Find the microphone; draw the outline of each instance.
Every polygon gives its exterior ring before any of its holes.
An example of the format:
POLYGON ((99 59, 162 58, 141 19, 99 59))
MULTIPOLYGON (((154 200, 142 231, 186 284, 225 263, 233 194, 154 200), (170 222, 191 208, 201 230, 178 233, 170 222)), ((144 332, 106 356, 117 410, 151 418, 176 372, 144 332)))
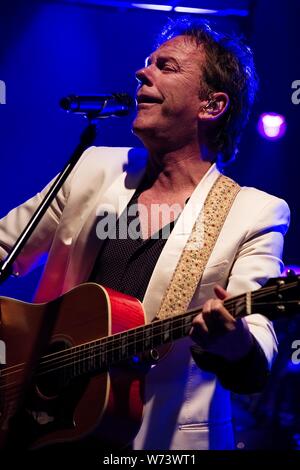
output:
POLYGON ((61 99, 60 104, 61 108, 69 112, 84 114, 94 118, 103 118, 111 116, 124 116, 129 114, 134 101, 128 93, 112 93, 114 94, 85 95, 87 96, 70 95, 61 99))

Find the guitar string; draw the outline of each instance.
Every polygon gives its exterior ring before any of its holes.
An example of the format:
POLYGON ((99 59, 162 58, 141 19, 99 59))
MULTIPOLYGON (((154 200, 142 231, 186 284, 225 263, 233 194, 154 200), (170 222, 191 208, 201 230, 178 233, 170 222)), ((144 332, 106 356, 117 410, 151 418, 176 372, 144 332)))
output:
MULTIPOLYGON (((62 365, 53 369, 47 369, 43 372, 37 374, 37 376, 44 375, 49 373, 54 372, 57 370, 68 367, 69 365, 74 366, 74 360, 73 362, 64 364, 61 362, 62 365)), ((81 362, 85 362, 85 365, 88 358, 86 356, 82 356, 79 361, 77 359, 76 365, 80 364, 81 362)), ((101 356, 101 351, 100 354, 97 354, 93 357, 96 358, 100 356, 101 356)), ((0 385, 0 389, 7 387, 7 383, 4 387, 0 385)), ((116 348, 114 349, 118 349, 120 348, 116 348)), ((86 372, 86 370, 83 371, 86 372)), ((95 368, 95 363, 94 366, 95 368)), ((103 353, 102 354, 103 356, 103 353)))
MULTIPOLYGON (((80 351, 83 357, 79 357, 76 361, 67 362, 63 363, 63 361, 57 362, 54 366, 59 365, 51 369, 45 368, 44 370, 40 370, 40 363, 38 373, 35 375, 38 377, 58 370, 70 366, 75 366, 79 364, 93 361, 98 358, 112 352, 115 352, 122 349, 122 345, 119 345, 112 348, 106 350, 106 352, 101 351, 95 354, 94 354, 92 358, 90 356, 90 350, 86 350, 80 351)), ((139 342, 143 342, 143 338, 138 339, 134 339, 134 342, 128 343, 128 347, 133 345, 139 342)), ((184 325, 174 328, 172 331, 182 330, 188 326, 184 325)), ((161 332, 152 335, 150 338, 161 337, 162 333, 161 332)), ((172 340, 163 342, 158 346, 160 346, 169 342, 172 342, 172 340)), ((287 303, 298 303, 298 301, 288 301, 287 303)), ((115 363, 122 361, 119 357, 115 363)), ((113 360, 111 365, 116 365, 113 360)), ((124 360, 130 359, 131 355, 124 360)), ((269 301, 266 305, 270 305, 269 301)), ((98 348, 94 345, 94 349, 98 348)), ((148 349, 152 349, 154 346, 148 349)), ((187 327, 190 328, 190 325, 187 327)))
MULTIPOLYGON (((13 382, 15 383, 9 383, 4 386, 0 386, 0 389, 4 389, 6 387, 12 389, 10 390, 6 390, 5 403, 7 404, 10 402, 14 402, 16 398, 17 398, 21 395, 18 391, 18 389, 22 386, 17 382, 13 382)), ((44 373, 38 374, 36 375, 38 376, 53 372, 59 369, 67 367, 66 366, 66 364, 55 369, 45 371, 44 373)), ((298 301, 288 301, 288 303, 298 303, 298 301)), ((86 358, 82 358, 79 362, 86 361, 86 358)), ((270 303, 265 303, 266 305, 270 303)), ((107 372, 109 371, 104 371, 107 372)))
MULTIPOLYGON (((55 363, 56 358, 62 359, 61 363, 66 360, 67 360, 69 356, 72 360, 72 362, 64 364, 65 367, 74 363, 75 355, 85 354, 86 352, 90 353, 90 350, 83 350, 81 345, 75 347, 67 349, 64 351, 59 351, 43 357, 46 358, 53 356, 51 359, 43 360, 39 365, 39 367, 47 364, 53 362, 55 363)), ((12 372, 7 373, 6 371, 14 368, 19 367, 25 363, 12 366, 7 368, 3 368, 0 373, 0 379, 4 377, 9 374, 20 372, 20 370, 12 372)), ((227 299, 226 304, 227 309, 234 307, 238 299, 246 296, 243 294, 232 299, 227 299)), ((198 307, 188 311, 184 314, 184 318, 188 318, 189 316, 202 310, 202 309, 198 307)), ((257 298, 265 296, 265 289, 262 294, 260 290, 252 292, 252 296, 257 298)), ((119 346, 111 348, 106 350, 106 354, 116 350, 121 348, 120 344, 119 346)), ((110 338, 117 337, 118 335, 122 335, 122 333, 130 333, 131 329, 127 331, 118 333, 109 337, 110 338)), ((158 328, 157 322, 153 322, 151 325, 151 328, 158 328)), ((153 338, 161 336, 162 332, 160 332, 151 336, 153 338)), ((141 328, 142 331, 145 325, 141 325, 143 326, 132 329, 135 331, 141 328)), ((173 329, 172 332, 182 328, 182 324, 178 327, 173 329)), ((101 339, 94 341, 99 343, 101 340, 105 340, 107 338, 101 338, 101 339)), ((99 344, 95 344, 94 349, 102 345, 99 344)), ((294 287, 290 284, 285 286, 287 288, 294 287)), ((243 304, 239 305, 242 307, 247 303, 243 300, 243 304)), ((132 343, 128 343, 128 347, 135 343, 135 341, 132 343)), ((100 356, 104 352, 100 352, 96 357, 100 356)), ((80 358, 79 362, 87 360, 80 358)), ((268 290, 274 290, 274 287, 267 289, 268 290)), ((267 304, 269 305, 272 303, 268 302, 267 304)), ((56 369, 52 369, 51 372, 52 372, 56 369)), ((107 340, 104 345, 108 343, 107 340)), ((299 283, 295 283, 296 286, 299 283)), ((283 290, 283 287, 280 289, 283 290)), ((59 364, 59 361, 56 362, 59 364)), ((172 320, 176 318, 174 317, 172 320)), ((62 366, 58 367, 61 368, 62 366)))
MULTIPOLYGON (((245 293, 230 299, 226 299, 225 304, 226 308, 230 308, 236 304, 238 300, 244 299, 246 295, 245 293)), ((117 337, 123 333, 129 333, 133 330, 139 329, 139 328, 143 329, 146 325, 142 325, 138 327, 128 330, 124 332, 120 332, 110 336, 111 337, 104 337, 94 341, 95 342, 109 338, 117 337)), ((264 296, 266 292, 269 292, 270 290, 274 290, 274 286, 270 286, 272 287, 265 288, 263 293, 259 292, 262 290, 252 291, 251 293, 253 297, 259 297, 258 293, 264 296)), ((55 358, 63 355, 63 351, 59 351, 57 352, 51 353, 42 357, 46 358, 50 358, 49 361, 57 359, 55 358)), ((181 315, 186 316, 190 314, 196 313, 202 310, 201 306, 191 309, 175 318, 179 318, 181 315)), ((65 350, 68 356, 74 353, 69 351, 74 351, 81 348, 84 345, 79 345, 74 347, 65 350)), ((17 367, 24 364, 25 363, 19 364, 5 369, 6 370, 17 367)), ((148 324, 152 326, 153 325, 157 326, 160 321, 155 322, 148 324)), ((290 288, 290 285, 285 286, 290 288)), ((0 374, 1 376, 1 371, 0 374)))
MULTIPOLYGON (((8 399, 9 400, 14 400, 16 396, 16 391, 19 387, 20 389, 20 384, 16 383, 17 385, 18 386, 14 387, 12 387, 13 384, 10 384, 12 389, 12 391, 13 393, 10 392, 10 395, 6 394, 6 403, 8 399), (15 388, 15 392, 14 389, 14 388, 15 388)), ((48 371, 47 373, 48 373, 52 371, 48 371)), ((0 387, 0 388, 4 388, 2 387, 0 387)), ((81 359, 84 360, 86 359, 81 359)))
MULTIPOLYGON (((140 326, 126 331, 117 333, 108 337, 104 337, 97 340, 94 340, 95 342, 107 339, 108 338, 113 338, 124 333, 130 333, 131 331, 135 331, 140 328, 142 329, 146 326, 158 326, 157 324, 162 322, 160 321, 155 321, 149 324, 140 325, 140 326)), ((52 360, 55 361, 57 357, 63 356, 65 352, 61 351, 50 353, 42 357, 47 360, 40 363, 43 364, 52 360)), ((65 350, 66 356, 74 354, 72 351, 81 352, 80 349, 83 345, 79 345, 65 350)), ((183 315, 187 317, 190 315, 201 311, 203 307, 197 307, 187 311, 183 315)), ((7 368, 0 369, 0 378, 1 376, 1 372, 18 367, 26 363, 21 363, 7 368)), ((230 308, 232 303, 234 305, 233 299, 227 299, 226 304, 226 308, 230 308)), ((246 294, 242 294, 233 298, 236 301, 242 299, 246 294)), ((180 315, 177 316, 180 317, 180 315)))
MULTIPOLYGON (((66 360, 68 356, 72 358, 72 363, 74 363, 75 355, 79 355, 83 353, 82 347, 81 345, 68 349, 64 351, 59 351, 43 357, 46 358, 53 356, 57 356, 49 360, 45 360, 39 364, 44 366, 46 363, 55 362, 56 357, 66 360)), ((236 302, 239 298, 245 297, 245 293, 241 295, 233 298, 226 301, 226 307, 231 308, 236 302)), ((202 310, 198 307, 187 311, 184 315, 184 317, 187 318, 191 312, 195 313, 202 310)), ((252 296, 255 292, 255 297, 257 298, 265 295, 265 290, 262 294, 259 289, 258 291, 253 291, 252 296)), ((19 365, 16 365, 9 368, 2 369, 2 372, 14 368, 19 367, 19 365)), ((107 349, 106 353, 110 353, 112 350, 121 348, 118 346, 115 348, 107 349)), ((154 322, 150 324, 152 329, 159 326, 154 322)), ((125 332, 121 332, 111 336, 110 338, 116 337, 125 332)), ((96 340, 95 343, 104 340, 107 338, 101 338, 100 340, 96 340)), ((160 331, 158 334, 151 336, 153 337, 162 335, 160 331)), ((99 344, 95 344, 93 348, 101 346, 99 344)), ((5 376, 5 373, 0 374, 0 378, 5 376)), ((134 331, 138 330, 139 326, 138 328, 132 329, 134 331)), ((291 285, 286 285, 287 288, 291 287, 291 285)), ((143 329, 145 325, 144 325, 139 328, 143 329)), ((125 333, 130 333, 131 330, 129 330, 125 333)), ((268 289, 274 290, 274 287, 268 289)), ((104 345, 108 343, 107 340, 104 345)), ((182 326, 179 327, 181 330, 182 326)), ((133 343, 129 344, 129 346, 133 343)), ((297 283, 294 284, 297 285, 297 283)), ((82 361, 82 359, 79 360, 82 361)))
MULTIPOLYGON (((62 358, 64 360, 70 357, 74 360, 74 356, 83 352, 82 347, 85 345, 80 345, 69 348, 64 351, 59 351, 43 356, 45 360, 40 363, 40 366, 51 362, 55 362, 58 357, 58 359, 62 358)), ((99 343, 102 341, 104 345, 108 343, 108 339, 111 338, 112 343, 114 337, 116 341, 118 337, 125 333, 130 335, 132 331, 136 334, 141 334, 142 331, 138 332, 139 328, 142 330, 146 325, 140 325, 142 326, 123 332, 117 333, 108 337, 103 337, 86 344, 93 348, 101 346, 99 343), (94 345, 92 346, 92 342, 94 345)), ((226 304, 226 308, 230 309, 236 305, 238 299, 241 299, 245 297, 245 293, 231 299, 227 299, 226 304)), ((197 307, 189 310, 183 314, 183 318, 187 318, 192 314, 199 312, 203 309, 197 307)), ((158 328, 162 324, 159 321, 148 324, 152 328, 158 328)), ((253 296, 254 297, 258 298, 265 295, 265 290, 262 294, 260 290, 252 292, 252 296, 254 293, 261 294, 253 296)), ((245 302, 239 306, 244 308, 245 302)), ((111 353, 111 348, 106 351, 111 353)), ((12 369, 19 365, 15 366, 11 366, 12 369)), ((162 333, 158 333, 156 336, 160 335, 162 333)), ((7 368, 3 371, 10 369, 11 368, 7 368)), ((177 318, 180 319, 180 314, 177 318)), ((274 290, 273 286, 271 290, 274 290)))
MULTIPOLYGON (((66 355, 67 357, 62 360, 58 361, 53 360, 49 361, 44 361, 38 365, 39 369, 41 369, 40 366, 45 364, 45 362, 47 366, 50 361, 54 364, 50 364, 53 368, 47 369, 47 367, 44 371, 36 373, 36 376, 44 375, 53 372, 63 369, 67 367, 76 367, 74 366, 80 367, 81 363, 86 362, 88 355, 85 353, 90 353, 90 351, 85 350, 80 350, 76 352, 78 357, 74 361, 74 354, 70 354, 66 355), (79 357, 81 353, 82 357, 79 357), (72 361, 68 361, 69 358, 72 361)), ((121 346, 120 346, 107 349, 105 353, 101 352, 94 355, 95 359, 100 357, 113 352, 121 348, 121 346)), ((18 371, 14 371, 9 373, 2 373, 6 369, 2 369, 0 377, 0 384, 2 379, 6 378, 6 376, 21 372, 24 369, 18 369, 18 371)), ((152 334, 151 338, 161 336, 161 332, 160 334, 152 334)), ((173 329, 173 331, 182 330, 182 326, 173 329)), ((128 347, 133 345, 137 342, 135 341, 128 343, 128 347)), ((3 385, 0 385, 0 390, 2 390, 7 384, 3 385)), ((92 349, 97 349, 100 345, 95 345, 92 349)), ((153 322, 154 327, 155 326, 153 322)))
MULTIPOLYGON (((58 359, 67 359, 69 356, 73 361, 75 354, 79 355, 83 352, 82 345, 79 345, 74 347, 66 349, 65 351, 60 351, 56 352, 43 356, 44 360, 40 362, 39 366, 54 362, 58 359)), ((157 328, 162 324, 160 321, 149 323, 151 324, 144 325, 122 332, 117 333, 108 337, 104 337, 93 341, 94 345, 93 348, 96 348, 102 346, 99 344, 102 340, 104 345, 109 344, 108 338, 112 338, 111 341, 112 343, 114 337, 117 341, 117 337, 125 333, 129 335, 132 331, 135 334, 143 334, 143 330, 145 326, 148 326, 150 329, 157 328), (139 332, 139 328, 141 331, 139 332)), ((183 314, 184 318, 188 318, 192 315, 196 314, 197 312, 201 312, 202 308, 201 307, 197 307, 189 310, 183 314)), ((227 299, 226 308, 231 309, 235 304, 237 299, 242 299, 246 294, 242 294, 234 298, 235 302, 231 299, 227 299)), ((3 368, 0 374, 0 378, 6 376, 5 371, 21 366, 18 364, 7 368, 3 368)), ((115 348, 107 349, 107 353, 113 351, 115 348)), ((161 333, 156 334, 150 336, 155 337, 160 335, 161 333)), ((177 318, 180 320, 180 314, 177 318)), ((175 331, 179 328, 171 330, 175 331)), ((134 344, 133 342, 128 345, 134 344)), ((174 316, 173 320, 176 318, 174 316)), ((182 327, 180 325, 179 329, 182 327)))
MULTIPOLYGON (((14 382, 15 383, 7 384, 3 387, 4 386, 0 386, 0 389, 2 389, 6 386, 8 390, 4 390, 5 396, 5 405, 8 406, 11 404, 15 404, 17 399, 22 395, 23 390, 19 391, 21 388, 21 384, 14 382)), ((37 374, 38 376, 40 375, 44 375, 45 373, 49 373, 55 371, 56 369, 53 369, 41 374, 37 374)), ((289 303, 293 302, 294 303, 298 301, 288 301, 289 303)), ((81 361, 85 361, 87 359, 81 359, 81 361)), ((60 366, 58 369, 64 367, 66 366, 60 366)))

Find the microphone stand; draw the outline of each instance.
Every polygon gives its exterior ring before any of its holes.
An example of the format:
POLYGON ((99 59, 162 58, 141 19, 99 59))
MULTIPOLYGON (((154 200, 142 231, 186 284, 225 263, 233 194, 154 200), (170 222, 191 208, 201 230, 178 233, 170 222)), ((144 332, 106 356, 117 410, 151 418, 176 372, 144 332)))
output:
POLYGON ((87 148, 91 146, 94 141, 97 134, 97 125, 99 121, 97 119, 93 119, 88 115, 89 123, 80 136, 80 141, 71 157, 61 172, 57 177, 49 190, 16 241, 11 251, 4 261, 0 263, 0 285, 12 274, 12 267, 14 262, 38 224, 53 200, 80 158, 82 154, 87 148))

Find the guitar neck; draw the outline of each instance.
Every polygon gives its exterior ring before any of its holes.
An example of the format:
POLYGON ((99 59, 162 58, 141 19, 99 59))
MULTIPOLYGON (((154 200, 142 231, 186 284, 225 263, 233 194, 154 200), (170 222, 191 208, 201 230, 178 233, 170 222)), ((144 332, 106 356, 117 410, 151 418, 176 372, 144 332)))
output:
MULTIPOLYGON (((161 320, 156 320, 149 324, 108 337, 104 338, 99 341, 99 349, 106 355, 108 363, 116 363, 160 346, 164 344, 176 341, 189 335, 193 320, 195 316, 202 312, 202 308, 197 307, 174 317, 161 320)), ((230 298, 224 301, 224 305, 231 315, 236 319, 255 313, 260 313, 272 320, 279 318, 287 314, 292 314, 299 311, 300 303, 298 299, 284 299, 283 295, 284 291, 292 291, 299 288, 299 283, 298 278, 295 282, 287 284, 279 278, 275 285, 266 287, 230 298)))
MULTIPOLYGON (((109 358, 116 362, 127 359, 133 356, 163 345, 183 338, 189 335, 193 320, 195 316, 202 312, 202 308, 197 307, 174 317, 160 320, 156 320, 150 323, 134 329, 117 334, 99 341, 99 347, 103 346, 104 341, 108 347, 107 350, 111 351, 114 357, 109 358)), ((249 294, 244 294, 229 300, 224 301, 224 305, 235 318, 245 315, 246 296, 249 294)))
MULTIPOLYGON (((70 358, 70 351, 73 356, 73 363, 71 367, 74 375, 80 375, 86 372, 92 372, 96 370, 109 368, 111 366, 127 360, 131 358, 138 360, 138 355, 156 348, 165 344, 170 343, 188 336, 191 328, 193 319, 197 314, 201 313, 202 308, 197 307, 177 316, 161 320, 156 320, 148 324, 87 343, 70 349, 68 353, 70 358)), ((233 316, 237 317, 243 315, 245 311, 246 299, 246 293, 233 299, 229 299, 223 303, 233 316)))
MULTIPOLYGON (((70 348, 65 352, 60 353, 58 359, 60 368, 68 369, 68 374, 71 378, 76 376, 101 370, 105 370, 112 366, 132 358, 138 360, 138 355, 154 349, 167 343, 173 342, 189 335, 194 317, 201 312, 203 308, 195 308, 176 316, 161 320, 156 320, 151 323, 132 329, 70 348)), ((299 297, 299 279, 288 283, 278 278, 275 285, 267 286, 263 288, 225 300, 223 304, 234 318, 239 318, 252 313, 259 313, 263 314, 272 320, 287 314, 298 313, 300 304, 299 297), (289 295, 293 293, 294 297, 289 295)), ((47 362, 47 356, 42 359, 47 362)))

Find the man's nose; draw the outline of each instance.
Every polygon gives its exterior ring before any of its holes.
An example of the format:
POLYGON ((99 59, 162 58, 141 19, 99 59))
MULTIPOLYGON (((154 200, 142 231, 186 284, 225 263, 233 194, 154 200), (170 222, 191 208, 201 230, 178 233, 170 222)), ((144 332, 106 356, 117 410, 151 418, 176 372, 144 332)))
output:
POLYGON ((151 86, 152 84, 151 74, 149 71, 149 67, 143 67, 136 72, 136 78, 140 85, 146 85, 151 86))

